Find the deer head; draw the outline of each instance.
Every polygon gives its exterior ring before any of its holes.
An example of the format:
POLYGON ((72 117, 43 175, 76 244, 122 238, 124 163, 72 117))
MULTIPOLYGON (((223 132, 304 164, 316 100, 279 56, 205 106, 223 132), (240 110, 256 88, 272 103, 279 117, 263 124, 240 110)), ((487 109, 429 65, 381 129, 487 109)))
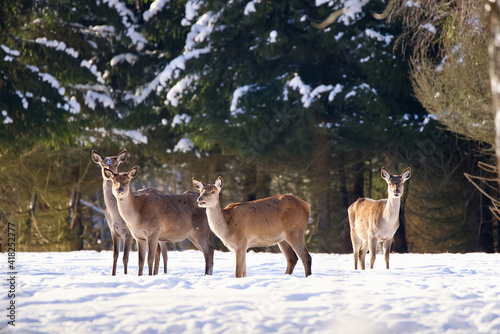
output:
POLYGON ((99 153, 95 152, 97 151, 92 150, 91 156, 93 161, 97 164, 99 164, 103 170, 106 169, 110 170, 114 173, 118 173, 118 167, 119 165, 127 160, 127 152, 128 151, 124 150, 117 155, 103 158, 99 153))
POLYGON ((404 186, 403 185, 405 181, 409 179, 411 175, 411 170, 409 166, 401 175, 391 175, 389 171, 383 166, 381 170, 381 175, 383 179, 385 179, 388 185, 388 197, 398 198, 403 195, 404 186))
POLYGON ((126 173, 115 173, 108 169, 103 169, 103 173, 107 180, 111 180, 113 184, 112 191, 116 198, 124 197, 129 194, 130 190, 130 183, 131 179, 137 176, 138 171, 138 167, 133 167, 126 173))
POLYGON ((215 206, 219 204, 219 194, 223 186, 223 179, 219 176, 213 185, 207 185, 197 179, 193 177, 192 179, 194 187, 199 191, 200 191, 200 195, 197 200, 198 206, 204 208, 211 207, 215 206))

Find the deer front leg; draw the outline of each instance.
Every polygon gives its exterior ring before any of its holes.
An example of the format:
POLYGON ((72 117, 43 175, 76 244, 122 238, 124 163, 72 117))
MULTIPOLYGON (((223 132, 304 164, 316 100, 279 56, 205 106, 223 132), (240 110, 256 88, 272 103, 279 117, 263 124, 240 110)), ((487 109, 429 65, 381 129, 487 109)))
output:
POLYGON ((142 276, 143 272, 144 265, 146 253, 148 248, 148 244, 146 240, 141 240, 137 239, 138 253, 138 264, 139 268, 138 272, 138 276, 142 276))
POLYGON ((241 247, 235 250, 236 262, 236 267, 235 276, 236 278, 245 277, 246 275, 246 247, 241 247))
POLYGON ((370 254, 370 269, 373 269, 374 263, 376 258, 377 244, 377 239, 373 237, 369 237, 368 244, 368 246, 370 254))
POLYGON ((113 247, 113 259, 112 276, 115 276, 116 274, 117 264, 118 256, 119 258, 120 240, 121 239, 112 229, 111 232, 113 247))
POLYGON ((126 276, 128 269, 129 254, 134 240, 131 234, 129 232, 124 238, 124 242, 123 259, 124 273, 126 276))
MULTIPOLYGON (((160 246, 158 244, 158 234, 154 234, 150 236, 149 235, 148 242, 148 271, 149 275, 153 275, 153 273, 155 258, 156 253, 160 246)), ((158 267, 157 265, 155 272, 156 275, 158 271, 158 267)), ((158 262, 159 260, 159 254, 158 256, 158 262)))
POLYGON ((386 269, 389 269, 389 259, 391 248, 393 238, 391 238, 384 241, 383 242, 383 251, 386 265, 386 269))

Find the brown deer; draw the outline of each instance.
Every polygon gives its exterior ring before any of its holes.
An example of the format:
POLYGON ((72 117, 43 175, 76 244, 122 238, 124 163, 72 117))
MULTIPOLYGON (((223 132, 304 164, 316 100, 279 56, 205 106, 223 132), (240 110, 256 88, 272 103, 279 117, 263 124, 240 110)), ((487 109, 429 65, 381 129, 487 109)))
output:
MULTIPOLYGON (((157 189, 151 188, 143 189, 137 192, 132 192, 130 185, 131 180, 137 176, 138 168, 134 167, 126 173, 115 173, 109 170, 103 170, 105 177, 113 182, 112 191, 117 201, 118 211, 126 223, 132 235, 138 244, 139 254, 139 277, 143 273, 146 251, 148 255, 148 263, 149 275, 152 275, 153 263, 158 242, 178 242, 187 238, 199 249, 203 252, 205 259, 205 275, 213 275, 213 249, 209 242, 209 236, 210 230, 204 209, 198 207, 196 203, 197 192, 187 192, 177 195, 167 195, 157 189)), ((163 256, 165 263, 167 257, 163 256)))
MULTIPOLYGON (((116 269, 120 246, 120 240, 123 240, 124 244, 123 251, 124 274, 127 274, 127 268, 130 250, 133 242, 133 238, 128 229, 125 222, 121 217, 118 210, 116 199, 112 193, 112 182, 105 178, 103 171, 103 192, 106 208, 105 215, 107 223, 111 233, 113 246, 113 263, 112 276, 116 275, 116 269)), ((103 157, 93 149, 91 155, 93 161, 97 164, 101 166, 101 169, 108 169, 116 173, 118 172, 118 166, 127 160, 127 152, 125 149, 116 156, 103 157)), ((164 261, 164 271, 166 274, 167 254, 167 243, 160 242, 157 251, 157 256, 155 256, 155 266, 154 273, 157 274, 159 269, 160 251, 163 255, 164 261)))
POLYGON ((411 174, 411 170, 409 166, 401 175, 391 175, 388 170, 382 167, 381 172, 382 178, 386 180, 388 187, 388 199, 375 200, 367 198, 360 198, 348 208, 351 238, 353 248, 354 264, 355 270, 357 270, 359 258, 361 269, 365 270, 365 257, 368 250, 370 251, 370 269, 372 269, 376 258, 377 245, 381 241, 387 269, 389 269, 389 256, 393 238, 394 235, 399 226, 399 222, 400 200, 403 194, 404 186, 404 182, 410 178, 411 174))
POLYGON ((246 277, 246 252, 249 247, 263 247, 278 244, 287 261, 287 268, 285 274, 291 274, 297 262, 299 256, 304 266, 306 277, 311 275, 311 264, 312 260, 304 241, 305 230, 310 213, 310 208, 308 203, 295 196, 289 195, 283 195, 247 202, 229 204, 225 209, 221 210, 219 202, 219 195, 223 185, 223 179, 219 176, 213 185, 207 185, 193 177, 193 186, 201 192, 197 200, 200 207, 206 208, 207 217, 211 229, 236 256, 236 264, 235 277, 246 277))
POLYGON ((103 189, 104 201, 106 206, 105 215, 107 223, 111 233, 113 248, 113 259, 112 276, 116 275, 117 260, 119 256, 120 242, 123 238, 123 260, 124 274, 127 274, 127 268, 130 250, 133 242, 133 238, 125 222, 121 217, 118 211, 116 200, 112 193, 112 182, 104 176, 104 170, 106 169, 116 173, 118 172, 118 166, 127 160, 127 151, 124 150, 115 156, 103 157, 93 149, 91 155, 93 161, 101 167, 103 178, 103 189))

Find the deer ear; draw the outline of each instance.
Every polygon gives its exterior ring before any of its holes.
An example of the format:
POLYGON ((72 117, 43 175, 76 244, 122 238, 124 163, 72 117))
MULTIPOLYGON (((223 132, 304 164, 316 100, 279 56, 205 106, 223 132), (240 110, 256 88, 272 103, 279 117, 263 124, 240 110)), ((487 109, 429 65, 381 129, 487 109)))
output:
POLYGON ((102 171, 103 169, 103 175, 104 175, 106 179, 110 180, 114 179, 115 175, 112 171, 108 170, 110 169, 103 168, 102 171))
POLYGON ((388 170, 384 167, 382 167, 381 170, 381 174, 382 178, 386 180, 387 181, 389 180, 391 175, 388 170))
POLYGON ((403 179, 403 181, 404 181, 408 180, 411 176, 411 169, 409 166, 401 175, 403 179))
POLYGON ((92 149, 91 157, 94 163, 99 164, 101 163, 103 159, 101 155, 95 151, 93 150, 92 149))
POLYGON ((192 177, 192 181, 195 188, 199 191, 203 190, 202 189, 205 185, 204 183, 194 177, 192 177))
POLYGON ((138 167, 136 166, 132 168, 127 172, 127 175, 131 178, 133 178, 137 176, 138 172, 138 167))
POLYGON ((220 175, 216 180, 215 183, 215 187, 220 191, 222 189, 223 185, 223 180, 220 175))
POLYGON ((128 156, 127 157, 127 153, 126 149, 124 150, 117 155, 117 162, 120 164, 126 161, 128 156))

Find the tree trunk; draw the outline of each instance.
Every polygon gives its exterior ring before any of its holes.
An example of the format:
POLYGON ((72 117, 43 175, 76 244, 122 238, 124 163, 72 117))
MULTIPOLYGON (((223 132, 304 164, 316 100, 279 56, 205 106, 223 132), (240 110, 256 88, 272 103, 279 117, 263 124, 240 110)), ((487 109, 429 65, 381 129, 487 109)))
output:
POLYGON ((485 1, 485 4, 489 10, 490 13, 489 18, 489 27, 490 31, 489 46, 490 65, 489 67, 491 87, 492 93, 493 109, 495 113, 496 138, 495 139, 497 163, 498 172, 500 169, 500 83, 500 44, 494 41, 500 40, 500 1, 485 1))
POLYGON ((79 199, 80 195, 79 190, 79 185, 76 181, 73 185, 70 192, 69 201, 69 232, 68 237, 69 247, 70 251, 77 250, 83 250, 83 226, 80 212, 79 207, 79 199))

